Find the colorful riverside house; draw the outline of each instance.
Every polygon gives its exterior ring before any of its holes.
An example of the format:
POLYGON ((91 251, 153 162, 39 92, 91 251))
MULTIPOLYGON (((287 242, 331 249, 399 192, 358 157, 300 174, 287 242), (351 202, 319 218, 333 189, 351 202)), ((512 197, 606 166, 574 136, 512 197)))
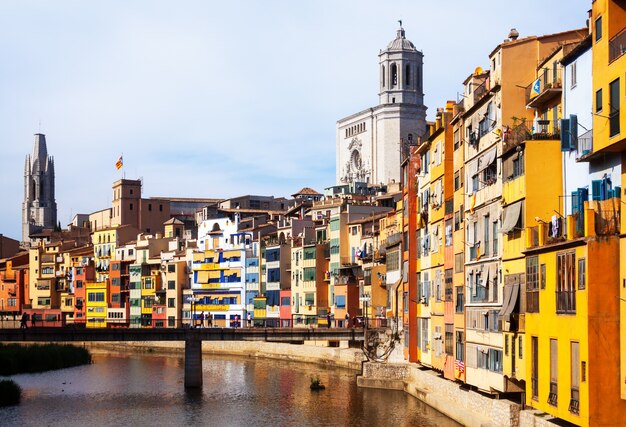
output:
MULTIPOLYGON (((521 81, 532 82, 537 76, 536 65, 561 45, 582 39, 585 30, 574 30, 550 35, 519 38, 517 31, 512 30, 507 40, 497 46, 489 55, 490 69, 486 71, 479 67, 465 82, 464 109, 463 117, 466 140, 464 150, 466 195, 464 202, 467 251, 465 268, 466 282, 466 382, 481 390, 493 393, 517 391, 503 374, 503 357, 505 343, 500 315, 503 311, 504 293, 504 270, 501 263, 502 249, 500 230, 506 224, 504 217, 505 210, 514 217, 515 211, 524 209, 523 203, 516 205, 502 197, 502 155, 509 147, 503 141, 516 138, 516 132, 524 129, 534 118, 533 111, 526 108, 527 100, 526 94, 517 87, 521 81)), ((524 224, 513 224, 512 229, 523 228, 524 224)), ((538 85, 532 84, 528 90, 533 90, 538 85)))
POLYGON ((161 252, 161 273, 163 286, 157 292, 160 301, 165 307, 165 317, 167 321, 165 326, 169 328, 181 327, 183 319, 182 311, 184 302, 183 297, 183 290, 189 288, 189 280, 187 264, 187 249, 184 245, 189 243, 177 237, 171 239, 169 242, 168 250, 161 252))
POLYGON ((85 282, 86 303, 86 307, 85 311, 86 315, 86 328, 102 328, 106 327, 107 313, 107 286, 105 282, 85 282))
POLYGON ((95 282, 95 277, 96 275, 92 256, 81 257, 79 264, 74 267, 74 272, 73 276, 74 282, 74 319, 75 323, 85 326, 86 324, 86 307, 87 305, 86 284, 95 282))
MULTIPOLYGON (((501 165, 503 181, 502 191, 503 209, 500 231, 502 238, 502 276, 504 284, 501 309, 499 315, 502 322, 504 345, 502 371, 507 392, 524 392, 526 379, 525 322, 526 299, 519 296, 526 288, 526 263, 523 254, 526 248, 525 226, 535 223, 535 218, 552 218, 555 223, 561 221, 563 181, 561 171, 561 131, 560 120, 562 81, 562 67, 560 63, 564 53, 572 49, 578 43, 567 43, 559 46, 539 63, 527 91, 526 105, 529 110, 535 109, 533 125, 520 124, 506 133, 503 138, 501 165)), ((564 233, 562 225, 558 233, 564 233)))
MULTIPOLYGON (((161 259, 160 254, 168 249, 168 239, 162 238, 159 233, 155 236, 140 234, 133 248, 131 244, 128 248, 128 256, 132 257, 129 250, 133 249, 135 256, 134 262, 129 265, 129 311, 131 327, 148 327, 153 325, 153 316, 154 306, 165 307, 165 302, 157 299, 156 291, 161 289, 163 285, 161 271, 161 259)), ((158 319, 162 320, 163 310, 162 310, 158 319)))
POLYGON ((92 235, 92 241, 94 252, 94 259, 97 276, 96 280, 102 282, 107 282, 109 278, 109 269, 111 261, 115 256, 115 250, 118 245, 122 245, 136 238, 140 230, 128 225, 120 225, 122 226, 109 227, 94 231, 92 235))
POLYGON ((281 291, 290 290, 290 276, 287 271, 290 270, 291 247, 286 241, 279 240, 277 235, 268 237, 270 238, 266 243, 264 260, 263 264, 265 268, 265 277, 266 317, 266 326, 278 327, 280 323, 281 291))
MULTIPOLYGON (((107 322, 109 326, 129 326, 130 322, 130 294, 131 290, 130 279, 130 268, 136 259, 136 246, 134 242, 129 242, 127 245, 119 246, 115 249, 115 259, 111 261, 110 268, 109 309, 107 316, 107 322)), ((137 317, 140 318, 140 313, 137 313, 137 317)))
MULTIPOLYGON (((466 246, 465 241, 464 202, 465 198, 464 173, 464 141, 463 100, 453 106, 453 117, 450 124, 453 128, 453 166, 454 170, 453 181, 454 194, 453 198, 454 208, 452 241, 453 239, 454 268, 452 280, 453 284, 454 324, 454 378, 465 383, 465 297, 466 293, 464 267, 466 246)), ((449 345, 447 339, 445 345, 449 345)))
POLYGON ((17 320, 21 314, 24 304, 28 299, 28 269, 29 253, 25 251, 16 254, 8 258, 0 260, 0 316, 10 317, 14 320, 17 320))
POLYGON ((199 251, 193 254, 193 278, 192 282, 193 298, 189 307, 192 312, 191 317, 197 322, 202 318, 212 317, 213 326, 227 327, 238 327, 243 325, 246 304, 245 281, 245 266, 248 253, 252 248, 252 233, 239 231, 239 217, 235 214, 234 219, 226 218, 205 220, 200 224, 198 232, 199 251))
POLYGON ((49 243, 42 242, 42 245, 29 249, 29 302, 25 304, 24 311, 41 326, 57 326, 62 323, 61 296, 65 289, 65 281, 63 252, 75 246, 73 241, 49 243))
MULTIPOLYGON (((606 175, 593 177, 591 194, 596 206, 596 211, 603 212, 602 219, 596 222, 596 227, 607 228, 606 217, 611 211, 606 200, 612 189, 614 200, 620 199, 619 206, 626 202, 626 194, 622 193, 626 183, 626 115, 624 106, 626 90, 626 15, 626 8, 623 1, 609 0, 597 0, 592 3, 591 23, 592 33, 592 68, 593 84, 592 93, 594 98, 593 109, 593 130, 590 151, 587 155, 591 162, 604 160, 606 166, 612 165, 610 172, 605 170, 606 175)), ((620 374, 619 379, 621 399, 626 400, 626 326, 626 257, 626 215, 619 215, 621 232, 620 239, 620 300, 619 320, 620 334, 620 374)), ((609 417, 608 413, 601 414, 592 406, 590 412, 590 423, 598 422, 599 418, 609 417)), ((609 383, 607 392, 613 394, 614 383, 609 383)), ((592 162, 589 170, 595 169, 592 162)), ((606 394, 603 387, 602 395, 606 394)))
MULTIPOLYGON (((59 288, 63 289, 61 293, 61 301, 62 319, 65 324, 76 322, 76 288, 78 272, 83 273, 82 269, 90 264, 90 260, 93 256, 93 249, 91 245, 85 245, 85 246, 69 249, 63 253, 64 261, 64 266, 62 266, 62 284, 59 288)), ((94 276, 92 274, 88 280, 93 280, 94 276)), ((83 291, 83 303, 84 301, 84 289, 83 291)), ((84 282, 85 278, 80 279, 84 282)), ((93 267, 90 271, 93 273, 93 267)))

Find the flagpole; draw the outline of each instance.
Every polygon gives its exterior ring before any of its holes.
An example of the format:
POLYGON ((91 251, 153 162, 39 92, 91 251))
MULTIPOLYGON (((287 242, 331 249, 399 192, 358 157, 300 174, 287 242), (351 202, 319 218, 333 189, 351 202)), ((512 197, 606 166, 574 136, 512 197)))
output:
POLYGON ((123 151, 121 155, 122 160, 122 164, 123 178, 125 181, 125 171, 123 167, 123 151))

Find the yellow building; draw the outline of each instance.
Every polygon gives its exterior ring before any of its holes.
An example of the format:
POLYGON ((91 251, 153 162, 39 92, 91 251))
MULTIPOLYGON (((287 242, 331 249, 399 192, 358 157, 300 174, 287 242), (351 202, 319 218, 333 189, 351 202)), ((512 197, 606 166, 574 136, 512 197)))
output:
POLYGON ((99 328, 106 327, 107 307, 107 287, 105 282, 85 282, 86 292, 85 304, 86 308, 86 326, 89 328, 99 328))
MULTIPOLYGON (((577 216, 568 216, 563 224, 565 231, 562 236, 555 232, 555 222, 542 220, 538 226, 527 228, 526 273, 526 289, 522 296, 525 306, 525 350, 526 404, 577 425, 615 425, 616 420, 623 420, 626 415, 626 402, 619 397, 619 379, 616 372, 619 356, 615 349, 619 344, 619 289, 617 285, 619 278, 619 260, 615 255, 619 249, 619 237, 609 232, 597 234, 596 223, 602 219, 597 210, 596 201, 584 202, 584 234, 580 236, 575 232, 577 216)), ((617 198, 601 204, 618 203, 617 198)))
MULTIPOLYGON (((626 84, 626 48, 626 8, 623 1, 611 0, 597 0, 592 2, 591 18, 593 94, 594 98, 593 111, 593 141, 591 157, 613 156, 621 167, 621 183, 613 182, 613 186, 624 188, 626 181, 626 116, 621 105, 625 102, 626 84)), ((626 326, 626 287, 620 286, 620 374, 619 379, 621 399, 626 399, 626 326)), ((626 282, 626 238, 620 237, 620 283, 626 282)), ((626 218, 621 214, 620 230, 626 230, 626 218)), ((622 190, 620 197, 621 204, 626 203, 626 198, 622 190)))

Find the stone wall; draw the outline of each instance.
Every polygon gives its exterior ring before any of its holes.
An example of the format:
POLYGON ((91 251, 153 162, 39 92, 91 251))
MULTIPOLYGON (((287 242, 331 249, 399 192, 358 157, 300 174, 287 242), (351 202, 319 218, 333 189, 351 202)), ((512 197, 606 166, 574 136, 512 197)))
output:
POLYGON ((420 369, 417 365, 401 364, 381 364, 368 362, 363 365, 363 376, 356 379, 360 386, 396 389, 399 382, 403 383, 405 392, 410 394, 465 426, 519 426, 519 404, 506 400, 498 400, 461 388, 459 383, 447 380, 439 376, 435 371, 420 369))

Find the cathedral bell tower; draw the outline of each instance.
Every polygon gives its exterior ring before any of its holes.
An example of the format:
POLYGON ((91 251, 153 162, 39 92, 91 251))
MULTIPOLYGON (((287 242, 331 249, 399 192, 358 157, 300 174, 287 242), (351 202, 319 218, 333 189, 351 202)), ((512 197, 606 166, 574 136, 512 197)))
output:
POLYGON ((40 231, 46 228, 54 228, 57 224, 57 208, 55 198, 55 177, 53 157, 48 156, 45 135, 41 134, 35 134, 33 150, 32 155, 27 155, 25 160, 24 181, 24 200, 22 210, 22 242, 26 244, 30 243, 29 235, 40 231))
POLYGON ((379 90, 379 101, 380 105, 401 103, 419 105, 423 105, 423 54, 415 48, 412 42, 407 39, 400 20, 400 27, 397 31, 396 38, 389 43, 386 49, 380 51, 379 56, 380 77, 379 90))

